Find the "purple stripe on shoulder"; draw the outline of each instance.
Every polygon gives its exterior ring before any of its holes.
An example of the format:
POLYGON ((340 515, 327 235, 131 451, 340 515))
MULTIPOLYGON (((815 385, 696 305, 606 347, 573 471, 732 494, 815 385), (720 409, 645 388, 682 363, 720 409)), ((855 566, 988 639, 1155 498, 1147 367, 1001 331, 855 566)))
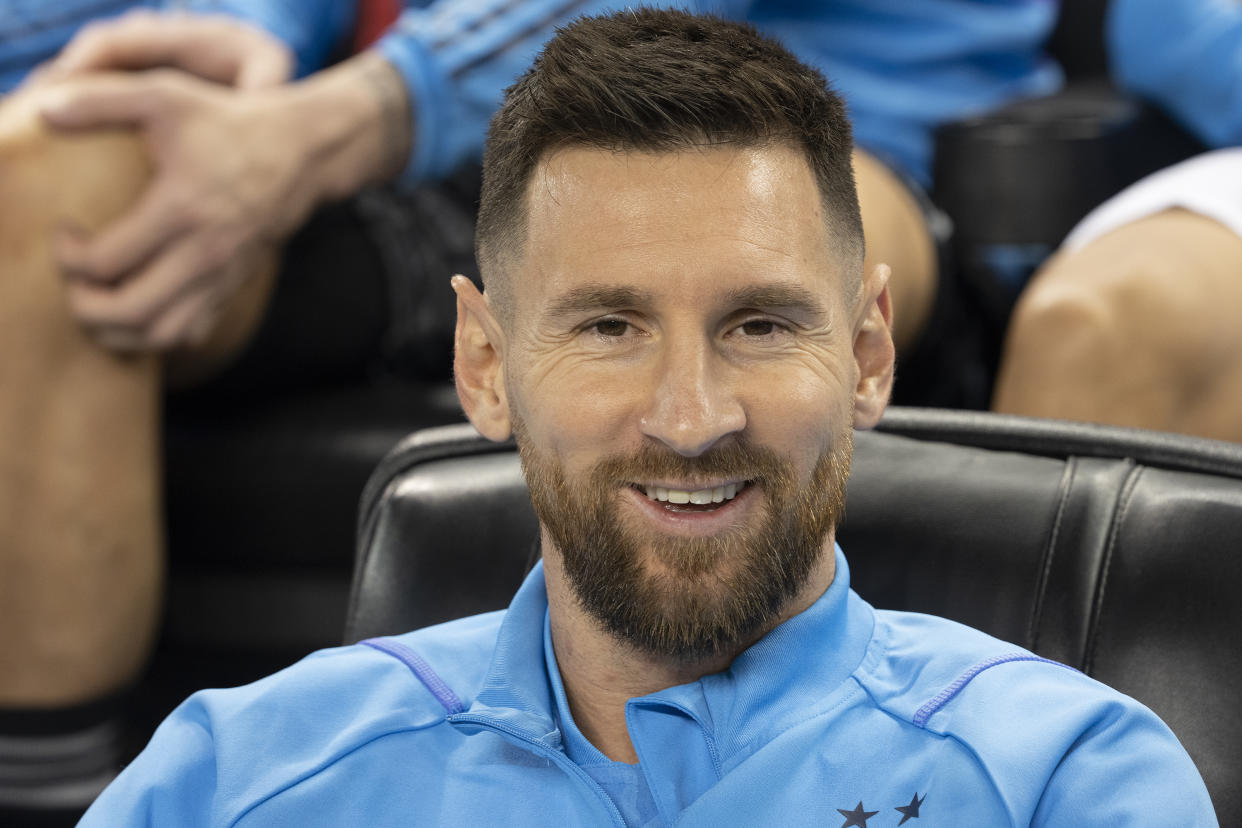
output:
POLYGON ((359 642, 362 644, 392 656, 405 664, 451 715, 465 711, 465 707, 459 698, 443 680, 419 654, 404 644, 389 638, 373 638, 359 642))
POLYGON ((921 728, 925 726, 930 717, 946 705, 982 672, 992 667, 1011 662, 1030 661, 1047 663, 1073 670, 1073 668, 1058 662, 1028 653, 1016 652, 991 658, 974 665, 936 696, 923 705, 914 715, 912 723, 921 728))

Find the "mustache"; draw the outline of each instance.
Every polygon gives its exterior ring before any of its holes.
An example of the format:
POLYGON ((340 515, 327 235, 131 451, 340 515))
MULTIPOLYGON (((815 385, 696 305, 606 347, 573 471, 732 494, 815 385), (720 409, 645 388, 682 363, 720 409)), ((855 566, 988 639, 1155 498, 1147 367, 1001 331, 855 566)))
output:
POLYGON ((700 455, 689 457, 657 444, 648 443, 633 454, 607 456, 598 463, 592 475, 593 483, 598 486, 623 485, 649 480, 668 479, 696 480, 714 478, 744 479, 760 485, 771 486, 792 483, 791 464, 771 449, 754 445, 741 438, 711 448, 700 455))

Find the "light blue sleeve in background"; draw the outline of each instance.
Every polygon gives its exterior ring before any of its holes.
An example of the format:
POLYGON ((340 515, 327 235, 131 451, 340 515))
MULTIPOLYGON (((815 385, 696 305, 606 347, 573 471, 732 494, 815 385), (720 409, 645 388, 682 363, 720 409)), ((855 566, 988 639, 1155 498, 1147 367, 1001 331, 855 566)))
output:
POLYGON ((1227 0, 1114 0, 1110 8, 1106 32, 1112 71, 1119 85, 1160 105, 1207 144, 1218 147, 1242 142, 1242 2, 1227 0))

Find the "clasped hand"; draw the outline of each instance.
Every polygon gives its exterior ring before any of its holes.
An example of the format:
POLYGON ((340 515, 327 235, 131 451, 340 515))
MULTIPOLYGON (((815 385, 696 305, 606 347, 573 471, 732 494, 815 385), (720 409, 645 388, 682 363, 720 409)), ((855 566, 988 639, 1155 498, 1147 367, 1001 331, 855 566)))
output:
POLYGON ((89 238, 78 228, 64 227, 55 240, 54 250, 67 279, 69 305, 77 319, 105 346, 124 351, 165 350, 204 341, 210 334, 222 306, 249 275, 246 264, 255 250, 278 243, 302 222, 315 200, 303 178, 296 119, 287 118, 282 105, 292 61, 284 44, 244 23, 223 19, 141 13, 88 28, 33 79, 31 93, 40 96, 44 118, 53 129, 73 131, 112 127, 133 128, 143 137, 153 174, 144 192, 126 213, 89 238))

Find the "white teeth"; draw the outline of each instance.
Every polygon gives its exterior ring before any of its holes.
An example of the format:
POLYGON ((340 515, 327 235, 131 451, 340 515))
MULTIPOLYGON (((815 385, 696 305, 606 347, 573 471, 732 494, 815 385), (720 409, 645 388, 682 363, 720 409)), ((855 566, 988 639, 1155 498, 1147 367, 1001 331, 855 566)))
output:
POLYGON ((720 486, 695 491, 672 489, 654 486, 645 486, 643 489, 647 497, 652 500, 677 504, 691 504, 704 505, 712 503, 718 503, 733 499, 745 484, 731 483, 720 486))

